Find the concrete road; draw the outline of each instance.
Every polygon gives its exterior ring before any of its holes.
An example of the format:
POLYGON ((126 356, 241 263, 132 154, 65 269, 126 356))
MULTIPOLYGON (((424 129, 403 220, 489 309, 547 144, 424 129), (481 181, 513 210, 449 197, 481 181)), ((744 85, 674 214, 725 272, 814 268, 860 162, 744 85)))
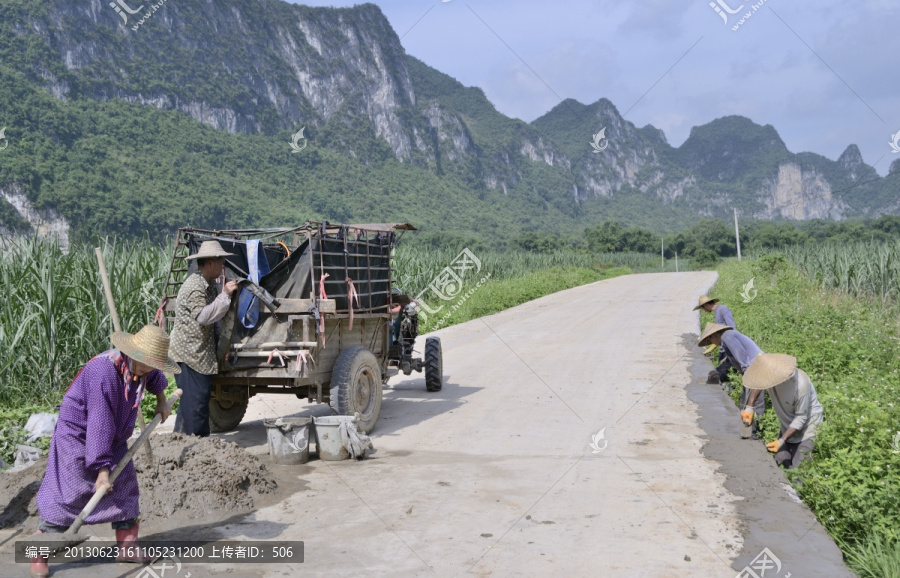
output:
MULTIPOLYGON (((324 462, 315 459, 295 469, 295 493, 282 502, 217 530, 223 539, 272 539, 305 541, 305 564, 253 568, 258 575, 403 576, 735 576, 748 564, 758 576, 850 576, 836 547, 808 510, 782 488, 785 479, 760 442, 738 439, 738 411, 719 388, 702 383, 710 365, 695 346, 699 315, 690 309, 715 281, 714 272, 625 276, 555 294, 508 311, 437 332, 443 342, 445 385, 440 393, 426 393, 421 374, 394 377, 386 390, 380 421, 372 436, 377 451, 365 461, 324 462)), ((247 418, 238 431, 227 435, 255 453, 266 453, 265 438, 259 419, 279 415, 320 415, 329 410, 277 395, 253 398, 247 418)), ((204 567, 203 575, 225 572, 221 565, 204 567)), ((247 566, 229 569, 237 576, 251 573, 247 566)))

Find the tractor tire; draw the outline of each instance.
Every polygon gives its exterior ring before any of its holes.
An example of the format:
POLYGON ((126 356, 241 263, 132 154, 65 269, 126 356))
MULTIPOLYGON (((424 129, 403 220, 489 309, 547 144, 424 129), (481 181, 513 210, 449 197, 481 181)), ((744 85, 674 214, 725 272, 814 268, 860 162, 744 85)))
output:
POLYGON ((442 388, 443 377, 442 356, 442 352, 440 339, 436 337, 430 337, 426 339, 424 359, 424 367, 426 390, 430 392, 439 392, 442 388))
POLYGON ((341 352, 334 365, 330 388, 330 407, 340 415, 349 415, 360 414, 359 428, 367 433, 373 429, 379 417, 383 396, 381 368, 374 354, 363 346, 351 346, 341 352))
POLYGON ((212 398, 209 400, 209 419, 210 431, 213 433, 222 433, 234 430, 241 422, 244 416, 248 406, 248 402, 222 401, 212 398))

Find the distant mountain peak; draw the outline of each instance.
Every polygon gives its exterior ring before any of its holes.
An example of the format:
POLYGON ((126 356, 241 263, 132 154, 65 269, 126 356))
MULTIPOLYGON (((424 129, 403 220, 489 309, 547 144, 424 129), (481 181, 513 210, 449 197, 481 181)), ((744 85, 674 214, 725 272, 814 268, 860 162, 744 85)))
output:
POLYGON ((837 162, 842 166, 850 170, 853 170, 864 164, 864 161, 861 152, 856 144, 850 144, 839 157, 837 162))
POLYGON ((760 146, 767 147, 772 146, 786 151, 787 147, 775 128, 771 125, 759 125, 748 118, 740 115, 731 115, 715 119, 703 125, 692 127, 688 141, 695 138, 738 141, 749 142, 754 141, 760 146))
MULTIPOLYGON (((316 216, 334 219, 408 218, 436 231, 538 229, 573 232, 599 218, 670 229, 700 217, 726 217, 732 206, 753 217, 823 218, 866 215, 898 209, 900 178, 879 179, 852 144, 837 162, 815 154, 790 152, 774 127, 734 114, 694 128, 682 146, 673 149, 662 130, 648 124, 638 129, 608 97, 587 104, 568 97, 530 124, 500 113, 479 87, 467 86, 407 54, 395 30, 375 3, 340 9, 292 4, 278 0, 222 0, 192 7, 192 3, 162 3, 138 30, 124 26, 115 6, 82 0, 0 1, 0 52, 3 56, 0 97, 10 150, 3 153, 2 190, 16 187, 40 210, 56 207, 80 235, 123 232, 144 221, 172 231, 202 207, 205 221, 190 223, 211 227, 268 226, 316 216), (79 176, 67 179, 33 179, 33 167, 43 163, 42 151, 59 150, 46 174, 79 176), (289 146, 299 133, 310 143, 296 156, 289 146), (150 197, 135 219, 119 218, 150 197)), ((0 226, 19 227, 21 210, 0 199, 0 226)))

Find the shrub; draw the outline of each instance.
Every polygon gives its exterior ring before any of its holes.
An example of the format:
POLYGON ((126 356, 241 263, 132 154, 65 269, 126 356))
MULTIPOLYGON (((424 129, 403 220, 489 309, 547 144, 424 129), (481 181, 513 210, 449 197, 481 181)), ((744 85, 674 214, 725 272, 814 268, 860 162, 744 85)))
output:
POLYGON ((713 250, 702 247, 695 250, 693 254, 693 261, 694 267, 698 269, 713 268, 716 266, 719 261, 719 257, 713 250))

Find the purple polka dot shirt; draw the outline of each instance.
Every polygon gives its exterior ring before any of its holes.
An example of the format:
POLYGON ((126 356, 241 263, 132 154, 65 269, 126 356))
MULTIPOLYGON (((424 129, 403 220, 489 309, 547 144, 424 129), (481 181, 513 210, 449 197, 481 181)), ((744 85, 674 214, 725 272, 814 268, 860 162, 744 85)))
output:
MULTIPOLYGON (((49 463, 36 500, 41 518, 50 523, 65 526, 71 525, 94 493, 94 484, 101 468, 108 467, 111 472, 127 451, 127 442, 134 430, 138 408, 133 407, 138 387, 136 382, 129 384, 129 399, 125 400, 125 382, 108 356, 102 355, 90 361, 73 383, 64 397, 49 451, 49 463)), ((105 496, 86 520, 87 524, 121 521, 139 517, 139 491, 133 463, 129 462, 114 483, 112 491, 105 496)), ((147 394, 161 394, 168 383, 162 372, 154 369, 144 377, 147 394)))

